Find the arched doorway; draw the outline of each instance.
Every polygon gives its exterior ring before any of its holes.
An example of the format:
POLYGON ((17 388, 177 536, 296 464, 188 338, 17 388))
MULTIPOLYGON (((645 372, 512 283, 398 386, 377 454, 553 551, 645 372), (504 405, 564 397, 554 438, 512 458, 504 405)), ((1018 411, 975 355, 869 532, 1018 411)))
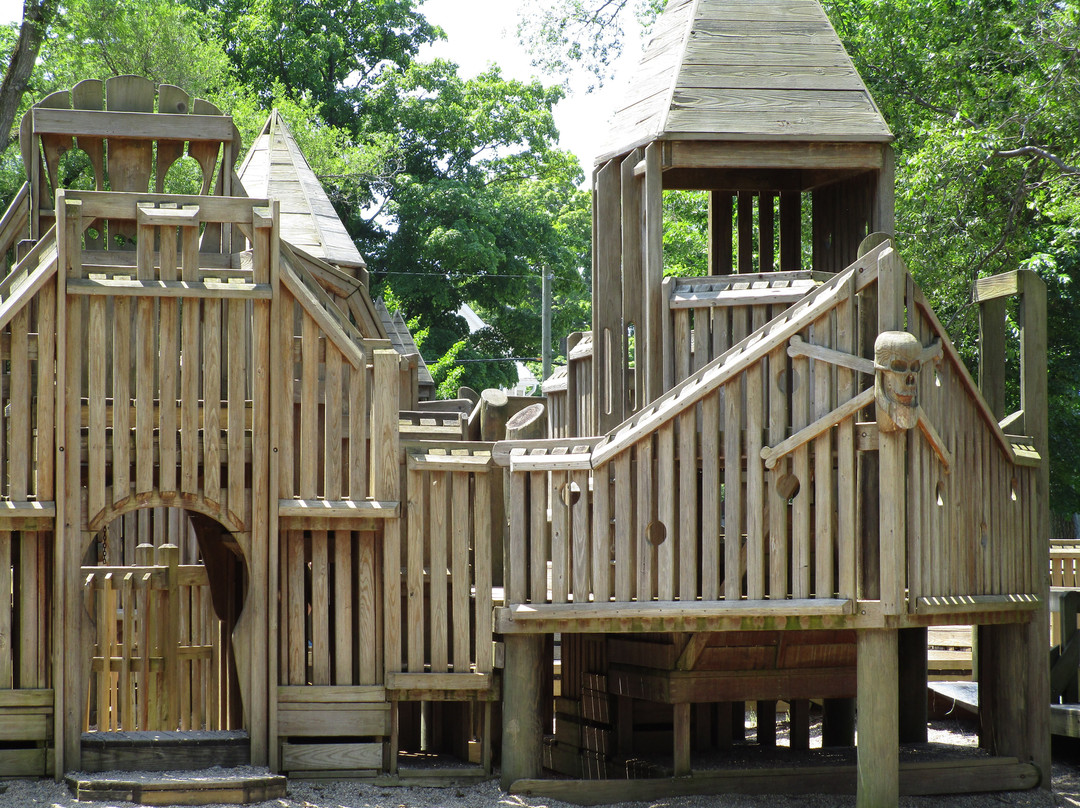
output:
POLYGON ((146 507, 115 514, 94 534, 84 554, 82 572, 86 645, 83 732, 96 733, 144 731, 175 733, 246 729, 232 635, 242 613, 249 575, 239 541, 226 527, 202 513, 173 507, 146 507))

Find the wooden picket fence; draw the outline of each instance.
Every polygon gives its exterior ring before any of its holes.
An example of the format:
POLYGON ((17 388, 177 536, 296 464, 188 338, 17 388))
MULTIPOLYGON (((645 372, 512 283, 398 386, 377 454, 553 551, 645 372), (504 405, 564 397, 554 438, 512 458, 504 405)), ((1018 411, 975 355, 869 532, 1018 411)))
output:
POLYGON ((122 567, 83 567, 85 604, 94 621, 90 690, 85 729, 101 731, 153 730, 158 731, 220 729, 227 724, 224 693, 227 682, 226 638, 222 636, 222 622, 214 612, 206 570, 203 565, 179 565, 179 549, 174 545, 152 546, 140 545, 136 553, 142 564, 122 567))

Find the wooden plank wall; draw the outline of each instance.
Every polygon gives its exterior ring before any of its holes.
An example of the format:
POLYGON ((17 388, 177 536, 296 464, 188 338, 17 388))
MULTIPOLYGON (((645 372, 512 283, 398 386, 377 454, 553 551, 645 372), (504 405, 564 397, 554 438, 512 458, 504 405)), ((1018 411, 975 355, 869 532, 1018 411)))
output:
POLYGON ((382 555, 376 530, 319 530, 288 530, 281 533, 281 552, 279 684, 286 685, 350 686, 381 684, 383 680, 382 649, 382 582, 379 573, 382 555))
MULTIPOLYGON (((824 291, 831 302, 818 305, 814 319, 790 326, 791 313, 778 317, 722 366, 732 368, 722 383, 700 397, 693 396, 696 377, 670 393, 656 409, 636 417, 608 435, 604 454, 593 453, 591 464, 529 465, 529 458, 519 458, 511 483, 511 572, 508 595, 511 602, 575 602, 856 596, 853 515, 856 509, 854 412, 800 442, 769 469, 760 450, 778 443, 854 395, 850 374, 840 374, 834 364, 805 356, 790 358, 786 349, 792 336, 823 348, 849 347, 855 328, 855 287, 851 274, 824 291), (550 533, 541 514, 551 512, 550 533), (651 427, 638 433, 638 421, 651 427), (752 351, 755 360, 740 359, 752 351)), ((748 332, 754 323, 747 307, 744 327, 748 332)))
MULTIPOLYGON (((81 390, 87 489, 87 522, 99 522, 109 510, 123 507, 134 496, 150 504, 167 502, 176 495, 203 501, 208 512, 219 514, 219 520, 234 526, 250 522, 250 507, 244 470, 250 461, 253 385, 251 305, 243 296, 258 286, 250 271, 201 266, 199 248, 200 226, 213 219, 252 226, 252 201, 243 200, 185 217, 188 212, 139 202, 134 196, 93 195, 83 200, 84 221, 103 216, 137 218, 138 249, 134 268, 124 254, 95 254, 84 267, 73 243, 68 308, 85 312, 85 343, 102 349, 83 348, 81 390), (186 282, 198 290, 149 296, 121 286, 125 278, 146 284, 186 282), (95 286, 89 272, 106 281, 95 286)), ((253 266, 264 266, 267 259, 257 254, 253 266)))
POLYGON ((372 462, 368 442, 372 427, 372 407, 377 398, 373 391, 373 367, 369 360, 359 368, 325 332, 310 312, 286 291, 281 291, 282 322, 293 326, 280 328, 281 343, 280 350, 292 372, 283 373, 279 419, 286 431, 281 444, 279 499, 364 500, 372 495, 370 472, 372 462))
POLYGON ((400 389, 398 356, 394 351, 374 352, 374 362, 368 362, 359 347, 347 354, 316 319, 316 314, 283 289, 281 295, 282 320, 280 354, 287 359, 279 397, 281 434, 277 489, 279 503, 298 502, 315 509, 311 518, 292 516, 279 535, 279 618, 278 681, 282 685, 347 686, 383 683, 384 612, 383 556, 394 554, 384 544, 397 534, 396 522, 363 521, 363 508, 369 500, 397 501, 397 420, 400 389), (318 506, 326 506, 326 516, 319 515, 318 506))
MULTIPOLYGON (((5 714, 5 739, 29 743, 24 749, 0 750, 0 770, 12 775, 44 775, 51 762, 53 695, 52 659, 53 629, 53 518, 55 514, 55 458, 56 278, 40 275, 55 258, 55 241, 51 236, 22 259, 21 268, 2 284, 5 305, 34 276, 47 278, 14 314, 5 311, 5 324, 0 330, 0 498, 0 599, 0 706, 5 714)), ((11 209, 18 215, 3 219, 4 239, 25 233, 28 211, 24 186, 21 205, 11 209)))

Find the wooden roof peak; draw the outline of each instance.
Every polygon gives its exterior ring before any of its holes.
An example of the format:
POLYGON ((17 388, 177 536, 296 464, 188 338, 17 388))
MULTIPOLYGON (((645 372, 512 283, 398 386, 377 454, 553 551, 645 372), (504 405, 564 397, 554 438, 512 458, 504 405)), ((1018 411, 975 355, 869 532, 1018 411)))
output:
POLYGON ((608 142, 596 160, 597 164, 656 140, 847 142, 886 143, 894 138, 818 0, 669 0, 623 99, 613 115, 608 142))
POLYGON ((300 149, 293 134, 279 111, 274 109, 268 117, 261 132, 246 155, 238 175, 248 194, 254 197, 280 199, 280 230, 282 238, 313 256, 349 271, 366 265, 336 212, 325 190, 300 149))

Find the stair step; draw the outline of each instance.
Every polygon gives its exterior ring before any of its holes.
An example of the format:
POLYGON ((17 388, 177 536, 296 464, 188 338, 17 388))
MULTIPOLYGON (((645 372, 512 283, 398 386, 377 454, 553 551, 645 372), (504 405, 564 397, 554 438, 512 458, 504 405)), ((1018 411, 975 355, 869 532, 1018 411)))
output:
POLYGON ((147 773, 129 772, 110 772, 97 775, 81 773, 66 776, 66 782, 76 799, 82 801, 126 801, 150 806, 230 804, 241 805, 282 798, 286 795, 287 781, 284 776, 271 774, 267 771, 215 769, 147 773))

